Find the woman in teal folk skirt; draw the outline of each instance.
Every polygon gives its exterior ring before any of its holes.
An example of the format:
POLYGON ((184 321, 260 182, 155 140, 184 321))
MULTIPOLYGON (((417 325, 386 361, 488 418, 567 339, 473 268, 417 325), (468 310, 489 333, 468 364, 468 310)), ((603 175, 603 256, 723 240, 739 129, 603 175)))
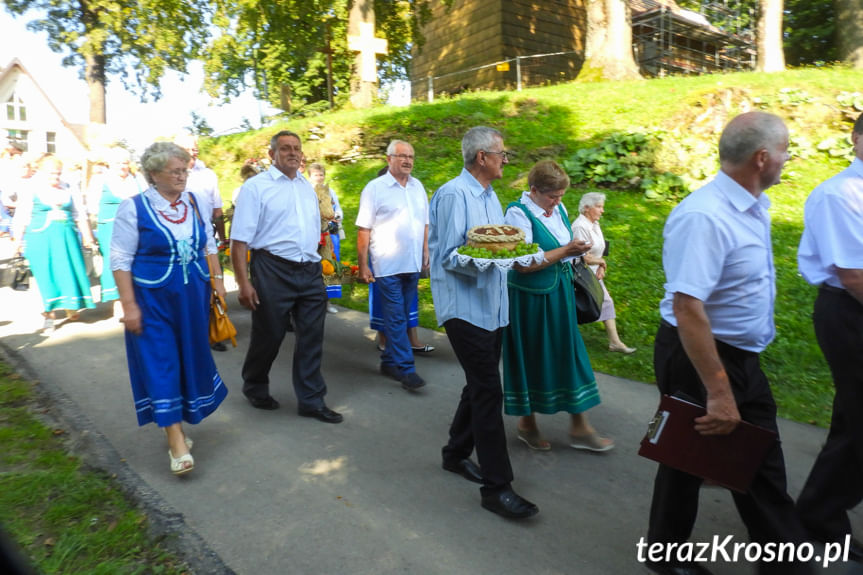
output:
POLYGON ((37 284, 43 303, 44 317, 43 334, 49 334, 54 330, 55 310, 64 309, 69 319, 76 319, 80 309, 95 307, 91 294, 82 251, 81 240, 86 249, 94 245, 94 240, 80 200, 61 179, 63 164, 57 157, 45 156, 39 163, 39 169, 25 198, 20 199, 14 222, 16 241, 22 242, 18 249, 22 249, 37 284))
POLYGON ((138 178, 131 171, 131 159, 128 151, 121 148, 113 148, 111 152, 110 165, 111 173, 107 176, 102 184, 99 202, 96 233, 103 258, 103 269, 100 277, 101 291, 101 303, 113 301, 113 315, 118 318, 122 312, 119 302, 119 292, 113 276, 110 261, 110 246, 116 214, 120 204, 123 200, 144 191, 148 186, 142 185, 138 178))
POLYGON ((559 165, 547 159, 536 164, 527 178, 531 189, 507 207, 505 222, 525 230, 527 243, 537 243, 545 253, 545 261, 527 268, 517 267, 509 275, 510 325, 504 330, 503 347, 504 375, 504 410, 506 414, 519 416, 518 438, 534 450, 548 451, 552 445, 539 433, 535 413, 552 414, 562 411, 570 412, 569 443, 572 448, 601 452, 614 448, 613 440, 600 436, 589 422, 585 412, 600 402, 596 381, 577 325, 571 261, 590 249, 590 244, 573 238, 567 214, 561 200, 569 186, 569 177, 559 165))

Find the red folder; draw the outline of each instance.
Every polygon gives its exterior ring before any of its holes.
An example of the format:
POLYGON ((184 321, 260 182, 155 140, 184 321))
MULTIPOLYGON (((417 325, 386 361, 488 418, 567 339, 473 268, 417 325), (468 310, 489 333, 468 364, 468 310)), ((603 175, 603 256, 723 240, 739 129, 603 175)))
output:
POLYGON ((742 421, 730 435, 702 435, 694 429, 694 420, 707 412, 704 407, 678 397, 663 395, 658 410, 648 425, 648 429, 639 449, 639 455, 739 492, 746 492, 757 470, 778 438, 776 432, 742 421))

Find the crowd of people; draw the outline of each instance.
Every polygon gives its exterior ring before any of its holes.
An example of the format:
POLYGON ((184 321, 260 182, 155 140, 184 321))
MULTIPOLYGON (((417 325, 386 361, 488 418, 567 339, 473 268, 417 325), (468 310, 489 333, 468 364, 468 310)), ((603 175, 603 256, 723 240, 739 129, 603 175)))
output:
MULTIPOLYGON (((141 156, 142 178, 131 174, 128 155, 117 150, 90 207, 62 180, 62 165, 55 157, 20 161, 18 183, 2 190, 3 208, 15 207, 9 231, 29 262, 43 301, 46 331, 53 327, 55 309, 66 309, 70 319, 92 304, 82 249, 98 245, 105 257, 101 300, 120 302, 130 378, 139 425, 154 422, 166 431, 171 472, 184 475, 196 466, 183 423, 197 424, 218 408, 227 394, 206 339, 211 287, 225 295, 218 245, 229 241, 240 306, 251 311, 251 332, 242 370, 242 392, 253 408, 273 410, 281 406, 271 394, 270 372, 288 331, 294 332, 292 379, 298 415, 337 425, 345 418, 326 405, 327 386, 322 373, 324 331, 330 298, 342 295, 324 285, 322 260, 339 257, 344 215, 321 163, 305 164, 300 135, 283 129, 270 139, 268 169, 243 166, 244 183, 233 195, 233 218, 228 241, 215 176, 198 158, 194 138, 153 144, 141 156)), ((551 159, 535 163, 527 178, 528 190, 504 209, 493 188, 509 161, 502 133, 482 125, 466 131, 461 143, 463 169, 429 198, 423 184, 411 175, 417 158, 412 143, 394 139, 386 150, 387 167, 361 191, 357 221, 358 280, 370 284, 370 323, 379 330, 380 372, 414 394, 429 383, 417 373, 414 354, 433 351, 415 338, 418 279, 428 273, 437 318, 464 373, 465 383, 441 453, 442 468, 480 485, 480 506, 508 519, 527 519, 540 509, 515 491, 503 415, 517 416, 516 437, 530 449, 547 452, 553 446, 541 434, 536 414, 569 413, 569 446, 604 453, 616 445, 591 424, 586 411, 600 403, 600 394, 576 318, 572 263, 582 257, 603 285, 602 315, 610 352, 633 354, 618 334, 613 301, 605 284, 608 245, 599 226, 606 196, 593 192, 582 196, 574 222, 561 201, 571 185, 566 172, 551 159), (516 226, 542 250, 542 258, 512 267, 478 266, 457 254, 472 227, 501 224, 516 226)), ((788 155, 789 133, 780 117, 751 111, 731 119, 719 139, 720 169, 712 180, 675 206, 664 227, 662 261, 666 280, 653 356, 659 393, 683 395, 703 405, 706 412, 692 424, 703 435, 728 435, 744 420, 777 433, 776 406, 758 357, 774 338, 775 276, 766 190, 779 182, 788 155)), ((805 280, 820 287, 814 315, 816 336, 833 373, 836 395, 830 433, 796 505, 787 492, 781 441, 772 445, 747 491, 731 495, 754 543, 837 542, 852 534, 847 512, 863 500, 863 419, 863 364, 863 128, 863 114, 852 128, 855 158, 849 168, 815 189, 807 201, 798 265, 805 280)), ((647 538, 651 545, 679 546, 690 538, 696 519, 701 478, 660 463, 655 478, 647 538)), ((702 564, 668 555, 646 564, 655 573, 681 575, 710 573, 702 564)), ((811 565, 793 559, 781 562, 760 561, 759 573, 811 573, 811 565)), ((863 547, 853 540, 850 558, 863 561, 863 547)))

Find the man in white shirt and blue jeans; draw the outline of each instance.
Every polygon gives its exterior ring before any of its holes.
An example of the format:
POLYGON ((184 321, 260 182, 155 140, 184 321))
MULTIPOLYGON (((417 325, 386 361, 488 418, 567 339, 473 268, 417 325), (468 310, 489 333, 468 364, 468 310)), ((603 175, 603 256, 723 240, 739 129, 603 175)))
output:
POLYGON ((416 372, 413 353, 407 331, 410 306, 416 295, 420 272, 429 268, 428 234, 428 199, 424 188, 418 180, 411 176, 415 158, 412 146, 406 142, 394 139, 387 148, 388 172, 368 183, 361 195, 356 224, 358 228, 357 246, 359 269, 359 279, 365 283, 375 282, 381 295, 384 327, 388 343, 381 355, 381 373, 400 382, 405 390, 414 391, 424 386, 425 382, 416 372))

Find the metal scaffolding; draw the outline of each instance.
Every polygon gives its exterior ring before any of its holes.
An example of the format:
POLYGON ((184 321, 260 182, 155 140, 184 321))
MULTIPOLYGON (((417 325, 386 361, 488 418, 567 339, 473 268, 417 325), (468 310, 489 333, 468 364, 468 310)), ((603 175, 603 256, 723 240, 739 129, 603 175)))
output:
POLYGON ((741 28, 739 13, 729 8, 725 2, 703 2, 700 14, 671 8, 657 3, 655 8, 633 16, 632 23, 634 53, 642 74, 649 76, 664 76, 670 74, 699 74, 731 70, 754 69, 756 52, 750 31, 741 28), (714 25, 710 21, 721 22, 721 28, 714 25), (713 19, 708 21, 707 15, 713 19))

